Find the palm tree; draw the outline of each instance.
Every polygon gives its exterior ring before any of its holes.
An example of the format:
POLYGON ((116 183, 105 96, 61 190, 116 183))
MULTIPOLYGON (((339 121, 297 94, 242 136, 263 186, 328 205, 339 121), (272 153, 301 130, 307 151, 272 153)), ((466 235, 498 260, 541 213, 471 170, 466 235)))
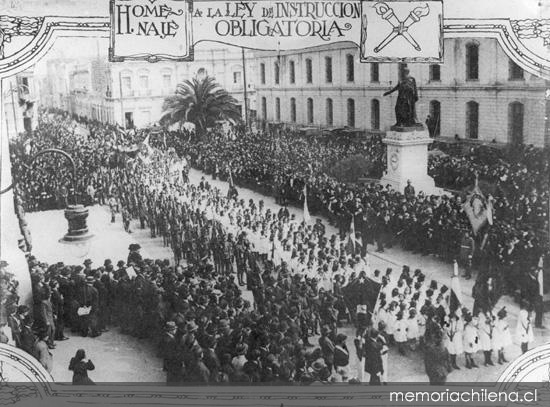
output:
POLYGON ((166 98, 163 105, 163 115, 161 118, 161 123, 166 124, 171 124, 180 123, 180 125, 187 121, 194 123, 198 134, 203 135, 207 128, 214 126, 217 120, 226 120, 234 124, 241 121, 241 114, 237 106, 237 100, 228 94, 228 92, 217 83, 213 77, 207 76, 203 78, 196 77, 191 80, 186 80, 182 83, 178 84, 175 94, 166 98))

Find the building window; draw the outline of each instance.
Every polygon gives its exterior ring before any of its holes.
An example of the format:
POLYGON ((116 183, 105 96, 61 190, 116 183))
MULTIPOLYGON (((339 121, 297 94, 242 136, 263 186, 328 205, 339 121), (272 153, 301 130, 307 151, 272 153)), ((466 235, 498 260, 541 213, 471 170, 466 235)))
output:
POLYGON ((478 139, 479 117, 479 104, 474 101, 469 101, 466 106, 466 137, 472 139, 478 139))
POLYGON ((516 145, 523 144, 524 140, 523 128, 524 126, 524 105, 519 102, 514 102, 509 104, 508 113, 508 117, 509 139, 511 143, 516 145))
POLYGON ((289 82, 292 84, 296 83, 295 82, 295 62, 291 60, 289 63, 289 82))
POLYGON ((280 122, 281 118, 281 110, 280 99, 278 96, 275 100, 275 113, 276 121, 279 122, 280 122))
POLYGON ((326 99, 326 124, 330 126, 334 125, 333 124, 333 101, 331 98, 327 98, 329 99, 326 99))
POLYGON ((260 65, 260 78, 261 84, 266 84, 266 76, 265 65, 266 64, 262 63, 260 65))
POLYGON ((277 61, 274 65, 274 80, 275 84, 279 84, 280 82, 280 67, 278 62, 277 61))
POLYGON ((306 82, 308 83, 312 83, 313 81, 312 62, 312 60, 308 58, 308 59, 305 60, 306 70, 306 82))
POLYGON ((163 74, 162 79, 163 77, 163 87, 166 88, 171 88, 172 86, 172 78, 171 74, 163 74))
POLYGON ((132 88, 132 84, 131 77, 129 76, 123 76, 122 79, 122 86, 124 91, 130 91, 132 88))
POLYGON ((399 79, 400 81, 404 79, 405 75, 405 71, 407 68, 407 64, 405 63, 399 63, 398 67, 398 71, 399 79))
POLYGON ((427 118, 426 124, 428 128, 431 137, 436 137, 440 135, 441 121, 441 106, 440 102, 436 100, 431 100, 429 106, 429 118, 427 118))
POLYGON ((143 89, 148 89, 149 87, 149 77, 146 75, 141 75, 139 79, 140 79, 140 87, 143 89))
POLYGON ((379 82, 379 64, 377 63, 371 63, 370 66, 370 81, 373 82, 379 82))
POLYGON ((267 101, 265 97, 262 97, 261 103, 262 113, 262 118, 265 120, 267 120, 267 101))
POLYGON ((466 46, 466 80, 479 80, 479 45, 471 43, 466 46))
POLYGON ((380 128, 380 104, 379 100, 375 99, 374 98, 371 102, 371 128, 374 130, 379 130, 380 128))
POLYGON ((354 56, 350 54, 349 54, 347 55, 346 56, 346 77, 348 82, 354 82, 354 56))
POLYGON ((509 79, 512 80, 523 80, 524 78, 524 72, 522 68, 517 65, 514 61, 510 60, 509 63, 509 79))
POLYGON ((325 78, 327 83, 332 83, 332 58, 330 57, 325 57, 325 78))
POLYGON ((347 99, 347 125, 350 127, 355 127, 355 104, 354 99, 349 98, 351 99, 347 99))
POLYGON ((436 64, 432 64, 434 65, 430 65, 429 70, 430 76, 429 74, 430 80, 430 81, 434 82, 438 82, 441 81, 441 74, 440 65, 436 64))
POLYGON ((291 122, 295 123, 296 121, 296 100, 295 98, 291 98, 290 101, 290 118, 291 122))
POLYGON ((309 124, 313 124, 314 120, 313 100, 312 98, 308 98, 307 101, 307 123, 309 124))
POLYGON ((241 81, 241 72, 237 71, 238 72, 233 72, 233 83, 235 84, 239 84, 241 81))

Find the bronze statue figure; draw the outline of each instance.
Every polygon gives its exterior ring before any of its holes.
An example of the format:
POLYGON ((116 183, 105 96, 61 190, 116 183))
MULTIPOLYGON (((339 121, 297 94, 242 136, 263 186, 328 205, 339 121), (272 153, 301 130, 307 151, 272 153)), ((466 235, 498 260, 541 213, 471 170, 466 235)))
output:
POLYGON ((415 79, 409 75, 409 70, 405 68, 403 77, 394 88, 384 93, 384 97, 398 90, 398 94, 397 101, 395 106, 396 122, 395 126, 402 127, 418 126, 416 115, 415 103, 418 101, 418 94, 415 79))

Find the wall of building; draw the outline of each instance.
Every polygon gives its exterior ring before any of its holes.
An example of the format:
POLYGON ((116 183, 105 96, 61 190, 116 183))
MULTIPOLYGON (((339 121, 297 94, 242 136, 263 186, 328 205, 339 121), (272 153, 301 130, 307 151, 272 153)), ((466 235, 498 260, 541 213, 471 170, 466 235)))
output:
MULTIPOLYGON (((355 107, 355 128, 372 129, 371 105, 373 100, 378 100, 380 108, 380 129, 387 130, 395 121, 394 109, 397 93, 383 97, 383 93, 398 84, 399 68, 397 63, 378 64, 379 72, 379 82, 371 81, 371 64, 359 63, 357 46, 351 44, 333 44, 297 52, 256 52, 256 94, 258 117, 269 122, 291 123, 290 98, 296 98, 296 126, 339 127, 348 125, 347 99, 353 99, 355 107), (354 81, 347 81, 346 55, 353 55, 354 81), (333 125, 328 125, 325 105, 328 98, 333 99, 333 125), (325 57, 332 57, 332 83, 326 83, 325 57), (307 98, 313 99, 314 116, 312 125, 307 120, 307 98), (306 83, 306 59, 312 59, 312 83, 306 83), (295 83, 290 83, 290 60, 295 62, 295 83), (281 112, 280 121, 276 116, 276 98, 280 98, 281 112), (267 116, 262 118, 262 98, 266 98, 267 116), (275 63, 280 67, 279 84, 275 83, 275 63), (261 64, 265 64, 265 83, 261 83, 261 64)), ((430 80, 430 66, 426 64, 408 64, 411 74, 416 80, 420 98, 416 106, 419 121, 424 122, 430 110, 430 101, 439 101, 441 107, 440 124, 442 136, 453 137, 456 133, 462 138, 466 137, 467 115, 467 102, 474 101, 479 104, 478 139, 509 143, 509 104, 515 102, 523 104, 524 113, 523 138, 526 144, 545 145, 545 81, 524 71, 522 80, 511 80, 510 75, 510 61, 496 40, 481 38, 445 39, 445 61, 440 66, 440 81, 430 80), (468 80, 466 74, 466 46, 471 43, 477 44, 479 51, 479 72, 477 80, 468 80)))
MULTIPOLYGON (((46 100, 50 106, 63 108, 65 99, 69 99, 68 110, 76 114, 126 126, 125 114, 131 114, 135 127, 143 127, 158 122, 162 115, 162 109, 165 98, 175 93, 177 84, 194 77, 200 72, 215 77, 216 81, 234 97, 241 108, 244 117, 244 80, 242 52, 236 48, 201 49, 196 47, 194 62, 177 62, 163 61, 155 63, 129 61, 122 63, 107 63, 105 57, 97 57, 69 68, 68 78, 62 78, 62 69, 48 69, 48 77, 44 80, 49 90, 46 100), (64 80, 68 85, 63 92, 58 83, 64 80)), ((254 69, 255 65, 251 52, 245 51, 248 109, 253 110, 257 103, 255 99, 254 69)), ((62 63, 59 61, 50 63, 57 68, 62 68, 62 63)))

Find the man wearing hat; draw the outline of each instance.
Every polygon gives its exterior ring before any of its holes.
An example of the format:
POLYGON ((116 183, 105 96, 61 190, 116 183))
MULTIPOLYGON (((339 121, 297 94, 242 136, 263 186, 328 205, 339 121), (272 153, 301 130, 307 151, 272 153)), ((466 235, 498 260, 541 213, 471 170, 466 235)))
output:
POLYGON ((78 290, 77 298, 78 306, 77 310, 78 320, 78 324, 82 336, 88 336, 95 337, 100 334, 97 332, 96 321, 99 303, 98 302, 98 293, 97 289, 93 285, 96 279, 92 276, 87 276, 84 283, 78 290))
POLYGON ((163 370, 165 370, 167 374, 167 384, 177 384, 183 382, 183 363, 180 352, 179 354, 176 338, 177 328, 175 321, 168 321, 165 325, 161 340, 160 353, 163 360, 163 370))
POLYGON ((130 252, 127 259, 127 264, 132 264, 139 265, 142 261, 142 257, 139 251, 141 248, 140 244, 135 243, 129 245, 129 250, 130 252))
POLYGON ((92 272, 92 268, 91 267, 92 263, 93 263, 91 259, 86 259, 84 262, 84 274, 88 275, 92 272))
POLYGON ((347 382, 349 375, 349 352, 346 343, 347 335, 341 333, 336 336, 334 352, 334 364, 337 381, 342 382, 347 382))

